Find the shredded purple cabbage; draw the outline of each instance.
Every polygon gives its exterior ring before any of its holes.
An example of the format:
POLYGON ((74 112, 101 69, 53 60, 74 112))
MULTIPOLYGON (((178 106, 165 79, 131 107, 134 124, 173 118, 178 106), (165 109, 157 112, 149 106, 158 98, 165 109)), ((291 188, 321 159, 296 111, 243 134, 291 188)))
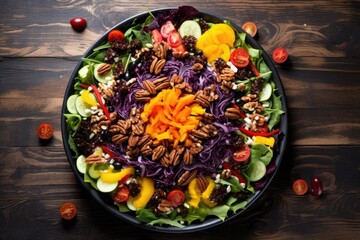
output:
MULTIPOLYGON (((197 169, 199 175, 214 175, 219 167, 223 162, 224 158, 230 158, 233 152, 229 141, 230 133, 237 130, 228 120, 224 115, 225 109, 234 99, 234 92, 223 92, 216 83, 216 76, 210 68, 207 68, 202 71, 194 71, 191 69, 195 62, 192 58, 185 61, 172 58, 166 62, 161 75, 153 75, 147 71, 143 71, 141 65, 135 71, 137 74, 136 81, 129 90, 131 92, 124 96, 120 94, 114 96, 112 103, 117 113, 124 119, 129 118, 129 110, 133 107, 141 108, 144 103, 138 103, 133 96, 136 90, 141 90, 142 82, 148 79, 152 80, 166 75, 170 78, 173 74, 177 74, 183 77, 184 81, 188 82, 195 92, 205 88, 213 84, 216 86, 216 92, 219 96, 218 100, 212 102, 208 110, 215 118, 214 124, 217 128, 217 135, 203 143, 203 149, 198 155, 194 156, 193 164, 187 165, 182 162, 177 166, 164 167, 159 162, 155 162, 145 156, 140 156, 137 160, 121 159, 126 165, 130 165, 141 169, 141 175, 153 178, 160 183, 167 185, 175 185, 177 177, 187 170, 197 169)), ((109 143, 109 149, 120 155, 125 155, 126 149, 124 146, 119 146, 109 143)))

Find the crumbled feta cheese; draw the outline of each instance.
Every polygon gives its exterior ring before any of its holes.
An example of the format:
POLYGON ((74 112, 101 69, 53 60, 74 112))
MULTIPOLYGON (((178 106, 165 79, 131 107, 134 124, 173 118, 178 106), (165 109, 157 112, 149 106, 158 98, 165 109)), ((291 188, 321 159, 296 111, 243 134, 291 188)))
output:
POLYGON ((228 185, 226 190, 228 194, 229 193, 231 192, 231 187, 229 186, 228 185))
POLYGON ((93 112, 89 109, 85 109, 84 113, 85 112, 87 114, 93 112))
POLYGON ((248 117, 247 116, 244 120, 246 123, 251 124, 251 119, 248 117))
POLYGON ((248 138, 246 142, 247 145, 253 145, 254 142, 253 141, 251 138, 248 138))

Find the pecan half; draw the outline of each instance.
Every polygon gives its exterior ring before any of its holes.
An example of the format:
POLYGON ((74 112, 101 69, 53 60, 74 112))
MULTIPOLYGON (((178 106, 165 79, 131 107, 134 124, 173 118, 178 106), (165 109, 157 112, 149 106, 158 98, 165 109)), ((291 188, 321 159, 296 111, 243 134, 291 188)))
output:
POLYGON ((165 155, 166 151, 166 147, 162 145, 157 146, 153 151, 152 158, 153 161, 155 161, 159 159, 165 155))
POLYGON ((142 82, 144 89, 152 95, 156 94, 156 87, 153 82, 149 80, 146 80, 142 82))
POLYGON ((198 186, 200 191, 203 192, 205 191, 209 183, 208 182, 206 178, 202 176, 200 176, 196 178, 197 180, 197 186, 198 186))
POLYGON ((131 128, 133 133, 137 135, 142 135, 145 131, 144 124, 143 126, 143 122, 144 121, 140 120, 135 124, 132 124, 131 128))
POLYGON ((177 149, 173 149, 170 153, 169 156, 170 164, 174 165, 175 166, 180 162, 180 158, 183 151, 178 148, 175 148, 177 149))
POLYGON ((185 164, 190 165, 193 161, 193 156, 190 152, 190 150, 186 148, 184 151, 183 156, 183 160, 185 164))
POLYGON ((190 170, 185 171, 179 178, 177 182, 179 186, 184 186, 188 185, 196 176, 197 172, 197 170, 196 169, 189 171, 190 170))
POLYGON ((85 162, 88 164, 93 164, 97 163, 95 164, 104 163, 106 161, 104 157, 100 154, 96 153, 94 153, 92 154, 87 157, 86 156, 85 162))
POLYGON ((149 93, 147 90, 139 90, 135 92, 134 96, 137 101, 142 102, 146 102, 150 101, 151 97, 150 91, 149 93))
POLYGON ((160 59, 162 60, 157 61, 155 65, 153 73, 157 75, 161 73, 165 65, 166 61, 165 59, 160 59))
POLYGON ((152 140, 149 134, 146 134, 142 135, 138 142, 138 144, 140 147, 147 146, 151 146, 152 144, 152 140))
POLYGON ((173 207, 171 202, 165 199, 162 199, 160 203, 158 204, 157 209, 161 212, 166 213, 170 213, 172 211, 173 207))
POLYGON ((112 137, 112 142, 118 145, 119 145, 128 140, 129 138, 130 137, 122 134, 117 134, 113 136, 112 137))
POLYGON ((202 152, 200 151, 204 148, 203 147, 201 144, 197 143, 193 143, 189 150, 191 151, 189 152, 193 155, 198 154, 196 153, 202 152))
POLYGON ((129 147, 133 147, 137 146, 137 144, 139 140, 140 137, 134 134, 131 134, 129 138, 128 139, 128 145, 129 147))
POLYGON ((191 69, 194 71, 199 71, 203 69, 204 68, 202 64, 200 63, 195 63, 192 67, 191 69))
POLYGON ((141 152, 144 156, 149 156, 153 154, 153 149, 148 145, 143 146, 140 150, 141 152))
POLYGON ((124 135, 128 134, 127 133, 126 129, 123 126, 116 124, 112 125, 111 125, 108 131, 110 132, 108 133, 114 133, 112 134, 120 133, 124 135))
POLYGON ((231 119, 239 119, 241 117, 241 113, 239 109, 230 107, 231 108, 227 108, 225 111, 225 116, 231 119))
POLYGON ((98 68, 97 73, 101 76, 107 74, 112 69, 112 65, 110 64, 104 63, 98 68))
POLYGON ((198 130, 193 130, 192 129, 191 134, 200 139, 206 139, 210 137, 209 134, 200 129, 198 130))

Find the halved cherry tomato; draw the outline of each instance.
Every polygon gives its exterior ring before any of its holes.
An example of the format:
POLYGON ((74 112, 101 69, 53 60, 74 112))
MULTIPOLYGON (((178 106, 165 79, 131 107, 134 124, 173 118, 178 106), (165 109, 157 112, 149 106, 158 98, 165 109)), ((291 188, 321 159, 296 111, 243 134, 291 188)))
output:
POLYGON ((112 43, 116 40, 121 40, 125 38, 123 33, 119 30, 112 30, 108 35, 108 40, 111 44, 112 43))
POLYGON ((248 145, 244 143, 241 147, 241 149, 240 149, 233 154, 233 160, 235 160, 237 162, 244 162, 248 160, 250 156, 250 149, 248 145))
POLYGON ((164 23, 161 28, 160 31, 163 38, 166 39, 169 37, 172 32, 176 31, 175 27, 174 26, 171 21, 168 21, 164 23))
POLYGON ((44 123, 42 124, 40 124, 37 130, 37 133, 40 139, 44 139, 45 140, 50 139, 53 135, 54 131, 52 126, 50 124, 44 123))
POLYGON ((171 33, 167 39, 168 44, 173 48, 175 48, 182 44, 182 39, 180 33, 176 31, 175 31, 171 33))
POLYGON ((251 22, 247 22, 242 25, 242 29, 247 32, 250 36, 254 37, 257 33, 257 25, 256 27, 255 23, 251 22))
POLYGON ((153 31, 152 29, 151 36, 153 43, 155 43, 160 44, 161 43, 163 39, 161 34, 159 30, 158 29, 154 29, 153 31))
POLYGON ((294 181, 292 186, 293 190, 294 191, 296 195, 303 195, 307 193, 308 189, 308 185, 306 181, 302 179, 296 179, 298 180, 294 181))
POLYGON ((242 68, 246 67, 249 63, 250 59, 248 58, 250 58, 249 54, 245 49, 241 48, 237 48, 231 53, 230 60, 234 66, 241 68, 242 68))
POLYGON ((167 195, 167 200, 170 201, 173 207, 177 207, 182 204, 185 200, 185 195, 183 191, 179 189, 172 189, 167 195))
POLYGON ((121 186, 123 187, 119 187, 116 192, 112 195, 112 197, 114 201, 119 203, 127 201, 129 197, 129 192, 130 192, 128 187, 126 186, 121 186))
POLYGON ((288 56, 288 55, 287 51, 283 48, 276 48, 273 53, 272 56, 272 57, 275 62, 280 64, 285 62, 287 60, 288 56))
POLYGON ((76 214, 77 211, 75 205, 73 203, 67 202, 65 203, 63 203, 60 208, 60 214, 62 218, 66 220, 70 220, 74 218, 76 214))

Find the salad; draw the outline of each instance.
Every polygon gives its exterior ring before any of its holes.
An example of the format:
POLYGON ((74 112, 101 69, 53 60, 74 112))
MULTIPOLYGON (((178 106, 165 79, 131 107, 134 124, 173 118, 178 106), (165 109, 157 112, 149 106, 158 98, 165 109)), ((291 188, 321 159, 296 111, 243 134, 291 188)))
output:
POLYGON ((120 212, 132 214, 140 221, 152 225, 169 225, 181 228, 196 222, 201 222, 212 216, 223 220, 246 207, 251 197, 267 183, 268 177, 277 167, 274 160, 277 153, 282 134, 278 126, 283 112, 281 98, 272 79, 272 73, 262 57, 262 51, 251 47, 246 41, 246 33, 235 29, 229 22, 213 23, 201 18, 198 10, 189 6, 182 6, 177 9, 160 11, 154 16, 151 12, 143 23, 134 21, 128 29, 117 29, 109 32, 105 41, 84 58, 74 80, 73 93, 66 100, 66 121, 69 145, 74 153, 77 169, 91 186, 111 199, 120 212))

